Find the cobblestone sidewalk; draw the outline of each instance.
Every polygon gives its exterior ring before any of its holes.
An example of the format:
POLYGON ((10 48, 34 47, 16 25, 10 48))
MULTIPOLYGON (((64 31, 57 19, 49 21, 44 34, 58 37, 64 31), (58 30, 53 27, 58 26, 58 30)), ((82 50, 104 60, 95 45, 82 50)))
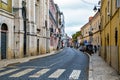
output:
POLYGON ((116 71, 111 67, 99 56, 98 56, 97 52, 95 55, 94 53, 91 57, 90 55, 90 64, 89 68, 90 66, 89 73, 89 80, 120 80, 120 75, 118 75, 116 71))

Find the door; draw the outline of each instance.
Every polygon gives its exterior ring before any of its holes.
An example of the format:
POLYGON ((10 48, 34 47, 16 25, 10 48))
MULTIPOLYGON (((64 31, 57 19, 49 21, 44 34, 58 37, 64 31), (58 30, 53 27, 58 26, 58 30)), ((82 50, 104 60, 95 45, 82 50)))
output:
POLYGON ((2 32, 1 35, 1 59, 6 59, 6 49, 7 51, 6 46, 7 46, 6 41, 7 37, 6 32, 2 32))
POLYGON ((2 24, 1 31, 2 29, 1 34, 1 59, 6 59, 7 49, 7 33, 8 29, 6 24, 2 24))
POLYGON ((37 39, 37 54, 39 54, 39 39, 37 39))

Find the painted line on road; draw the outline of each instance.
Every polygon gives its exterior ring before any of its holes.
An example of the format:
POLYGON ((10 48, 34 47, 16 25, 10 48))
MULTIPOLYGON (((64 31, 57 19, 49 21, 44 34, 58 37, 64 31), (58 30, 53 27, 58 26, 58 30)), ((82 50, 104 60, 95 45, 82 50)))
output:
POLYGON ((22 71, 21 71, 17 73, 10 76, 8 77, 19 77, 24 75, 34 70, 35 69, 27 69, 22 71))
POLYGON ((0 68, 0 70, 4 70, 6 68, 0 68))
POLYGON ((64 69, 58 69, 58 70, 54 72, 54 73, 49 76, 49 78, 56 78, 60 77, 60 75, 66 70, 64 69))
POLYGON ((10 69, 12 70, 5 71, 0 73, 0 77, 1 76, 8 74, 17 70, 19 69, 10 69))
POLYGON ((51 67, 57 64, 63 60, 61 60, 57 61, 57 62, 52 64, 46 67, 51 67))
POLYGON ((51 69, 43 69, 34 74, 29 76, 29 77, 36 78, 37 78, 46 73, 51 69))
POLYGON ((73 80, 76 79, 74 80, 79 79, 80 74, 81 72, 81 70, 73 70, 73 71, 69 77, 69 79, 73 80))

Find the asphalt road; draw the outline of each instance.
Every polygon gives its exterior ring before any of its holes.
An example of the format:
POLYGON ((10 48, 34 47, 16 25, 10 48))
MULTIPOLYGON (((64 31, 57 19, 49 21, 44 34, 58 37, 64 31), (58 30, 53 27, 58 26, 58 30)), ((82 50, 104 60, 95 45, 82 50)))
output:
POLYGON ((6 67, 7 68, 0 69, 0 80, 88 80, 89 63, 89 59, 87 55, 75 49, 71 48, 66 48, 64 49, 60 52, 57 54, 50 56, 42 58, 35 59, 28 62, 27 62, 20 64, 15 65, 6 67))

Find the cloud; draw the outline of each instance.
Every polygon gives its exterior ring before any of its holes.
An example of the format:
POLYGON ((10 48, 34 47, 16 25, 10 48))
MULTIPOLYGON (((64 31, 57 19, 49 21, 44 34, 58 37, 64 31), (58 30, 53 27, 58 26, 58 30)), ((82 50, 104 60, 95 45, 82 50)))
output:
POLYGON ((71 34, 76 33, 76 31, 80 30, 80 28, 88 22, 88 19, 89 17, 94 15, 95 13, 93 10, 94 5, 98 3, 97 2, 100 0, 54 0, 55 4, 56 2, 60 8, 60 10, 64 13, 65 19, 65 30, 68 35, 71 36, 71 34))
MULTIPOLYGON (((67 9, 67 10, 66 9, 64 15, 65 15, 65 22, 67 26, 71 26, 71 25, 85 24, 86 22, 88 22, 88 17, 92 15, 89 13, 89 10, 86 10, 86 9, 84 10, 84 9, 78 9, 78 10, 70 10, 70 9, 67 9)), ((63 12, 64 12, 64 11, 63 12)))
POLYGON ((72 25, 74 26, 67 27, 66 26, 65 31, 68 35, 69 36, 71 37, 72 35, 73 34, 77 32, 78 31, 80 31, 80 27, 83 25, 72 25))

